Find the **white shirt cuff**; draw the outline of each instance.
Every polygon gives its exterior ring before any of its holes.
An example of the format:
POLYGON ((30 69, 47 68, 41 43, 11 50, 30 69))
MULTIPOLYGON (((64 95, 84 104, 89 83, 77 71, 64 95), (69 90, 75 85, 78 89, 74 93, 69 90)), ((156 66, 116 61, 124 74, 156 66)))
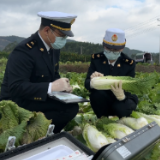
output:
POLYGON ((46 93, 51 94, 52 90, 51 91, 52 87, 52 83, 49 83, 48 92, 46 93))

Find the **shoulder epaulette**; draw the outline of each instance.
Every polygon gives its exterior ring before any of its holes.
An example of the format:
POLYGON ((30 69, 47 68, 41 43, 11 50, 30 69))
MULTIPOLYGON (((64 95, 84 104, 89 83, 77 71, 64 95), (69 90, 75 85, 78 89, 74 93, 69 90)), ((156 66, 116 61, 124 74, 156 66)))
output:
POLYGON ((121 53, 122 59, 122 61, 130 65, 133 65, 134 64, 134 60, 129 57, 123 53, 121 53))
POLYGON ((95 53, 97 54, 92 54, 92 59, 97 59, 105 57, 104 56, 104 54, 102 53, 95 53))
POLYGON ((36 40, 32 40, 26 43, 27 48, 31 49, 35 47, 36 45, 36 40))

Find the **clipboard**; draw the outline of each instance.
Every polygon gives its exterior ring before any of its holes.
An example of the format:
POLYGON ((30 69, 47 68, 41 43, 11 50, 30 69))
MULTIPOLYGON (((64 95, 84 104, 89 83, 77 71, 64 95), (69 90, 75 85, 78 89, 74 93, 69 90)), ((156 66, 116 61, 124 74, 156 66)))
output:
POLYGON ((65 104, 70 103, 77 103, 90 102, 90 101, 80 96, 75 95, 75 94, 64 92, 50 92, 52 93, 48 93, 48 96, 53 99, 60 101, 63 103, 67 103, 65 104))

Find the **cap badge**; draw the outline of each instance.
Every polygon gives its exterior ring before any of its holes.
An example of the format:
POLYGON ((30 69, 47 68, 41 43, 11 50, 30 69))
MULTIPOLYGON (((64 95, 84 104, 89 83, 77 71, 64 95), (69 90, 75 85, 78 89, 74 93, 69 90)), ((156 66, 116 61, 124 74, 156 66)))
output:
POLYGON ((99 58, 100 56, 98 53, 97 57, 99 58))
POLYGON ((39 50, 43 52, 45 50, 43 48, 39 48, 41 49, 39 50))
POLYGON ((121 67, 121 65, 119 64, 117 64, 117 67, 121 67))
POLYGON ((112 41, 117 41, 118 39, 118 37, 115 33, 112 37, 112 41))
POLYGON ((104 61, 103 64, 106 64, 106 61, 104 61))

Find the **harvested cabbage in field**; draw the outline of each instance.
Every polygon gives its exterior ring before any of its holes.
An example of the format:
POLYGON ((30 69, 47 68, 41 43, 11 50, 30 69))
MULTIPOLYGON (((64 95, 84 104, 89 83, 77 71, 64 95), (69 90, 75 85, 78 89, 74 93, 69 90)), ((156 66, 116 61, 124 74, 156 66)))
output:
POLYGON ((15 136, 16 138, 16 142, 15 144, 17 148, 20 144, 20 141, 23 136, 24 132, 25 134, 25 129, 27 125, 27 124, 28 123, 23 121, 21 124, 14 127, 6 130, 1 134, 0 135, 0 152, 3 152, 5 149, 9 136, 15 136))
POLYGON ((0 118, 1 116, 0 121, 0 134, 4 132, 5 130, 13 128, 18 125, 19 122, 18 117, 19 116, 18 111, 18 104, 17 106, 14 102, 10 101, 1 101, 0 104, 0 118))
POLYGON ((134 132, 135 131, 130 128, 122 124, 114 123, 109 123, 111 124, 104 125, 104 130, 108 132, 111 137, 120 139, 134 132))
POLYGON ((27 110, 20 107, 15 103, 11 101, 1 101, 0 104, 0 148, 0 152, 4 151, 5 147, 6 144, 9 136, 15 136, 16 138, 16 146, 30 143, 36 141, 36 140, 45 136, 47 132, 49 124, 51 124, 51 120, 48 120, 43 113, 39 112, 32 112, 27 110))
POLYGON ((28 120, 34 116, 34 113, 30 111, 20 107, 18 107, 18 111, 19 117, 18 115, 19 121, 20 124, 22 121, 30 121, 28 120))
POLYGON ((160 120, 160 116, 158 115, 149 115, 149 116, 157 119, 160 120))
POLYGON ((151 74, 147 76, 149 77, 141 78, 134 78, 127 76, 108 76, 100 77, 96 77, 91 80, 91 84, 93 87, 94 88, 98 90, 107 90, 111 89, 111 85, 114 85, 116 81, 117 82, 122 81, 122 88, 126 91, 133 93, 137 95, 137 94, 139 95, 147 92, 152 88, 155 83, 155 75, 153 74, 151 74))
POLYGON ((73 132, 71 132, 73 136, 78 136, 82 134, 82 128, 79 126, 75 126, 72 131, 73 132))
MULTIPOLYGON (((89 148, 95 152, 96 152, 102 147, 105 145, 109 144, 110 142, 111 144, 111 137, 108 142, 107 138, 103 135, 103 134, 96 129, 97 128, 91 125, 87 124, 86 124, 83 131, 83 136, 89 148)), ((114 141, 113 139, 112 141, 114 141)))
POLYGON ((131 115, 132 117, 137 118, 144 117, 148 122, 149 123, 153 122, 154 120, 160 127, 160 119, 158 119, 156 115, 148 115, 144 114, 139 112, 133 111, 131 115), (156 119, 155 117, 156 116, 156 119))
POLYGON ((21 143, 24 144, 28 144, 33 142, 41 138, 45 137, 49 126, 51 124, 52 120, 48 120, 43 113, 39 112, 35 113, 34 112, 34 117, 32 117, 28 123, 27 127, 26 128, 26 132, 24 134, 22 140, 21 138, 21 143))
POLYGON ((128 118, 124 117, 122 118, 117 122, 123 124, 135 130, 137 130, 143 127, 148 124, 148 121, 143 117, 136 119, 137 118, 126 117, 128 118))
POLYGON ((76 83, 73 85, 72 86, 73 90, 76 89, 76 88, 81 89, 79 85, 76 83))

